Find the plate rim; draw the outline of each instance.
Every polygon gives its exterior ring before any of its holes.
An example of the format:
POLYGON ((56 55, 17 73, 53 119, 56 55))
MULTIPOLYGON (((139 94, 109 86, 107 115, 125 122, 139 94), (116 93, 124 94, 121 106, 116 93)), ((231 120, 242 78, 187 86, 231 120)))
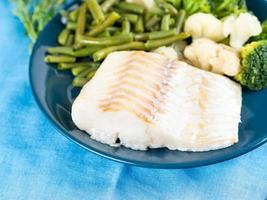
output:
MULTIPOLYGON (((55 127, 57 132, 58 132, 66 138, 73 142, 84 149, 95 154, 113 161, 134 166, 147 168, 170 169, 177 169, 192 168, 210 165, 222 162, 238 157, 247 153, 259 147, 267 142, 267 136, 253 145, 251 145, 245 148, 241 148, 229 154, 216 158, 208 160, 180 163, 152 163, 133 160, 123 158, 104 151, 101 151, 90 146, 80 141, 64 130, 64 127, 55 120, 50 114, 42 103, 36 91, 36 89, 33 83, 33 56, 37 49, 37 45, 41 37, 46 31, 48 29, 49 25, 55 18, 59 17, 59 12, 50 20, 41 32, 33 46, 32 51, 30 57, 28 73, 30 85, 31 90, 34 98, 39 108, 48 120, 50 124, 51 124, 55 127)), ((71 3, 64 6, 64 9, 70 8, 72 6, 80 2, 75 1, 71 3)))

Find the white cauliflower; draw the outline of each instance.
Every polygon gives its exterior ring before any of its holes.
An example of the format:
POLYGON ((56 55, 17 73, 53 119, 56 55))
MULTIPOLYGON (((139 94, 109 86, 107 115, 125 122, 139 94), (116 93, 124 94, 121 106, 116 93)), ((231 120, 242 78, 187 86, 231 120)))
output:
POLYGON ((134 3, 138 4, 143 5, 148 9, 151 9, 155 4, 154 0, 125 0, 130 3, 134 3))
POLYGON ((261 33, 262 30, 260 22, 255 16, 249 13, 241 13, 238 17, 232 16, 234 15, 229 16, 225 19, 223 23, 224 35, 230 35, 230 46, 231 46, 239 50, 251 36, 255 36, 261 33))
POLYGON ((221 21, 211 14, 201 13, 197 13, 192 15, 186 20, 184 28, 184 31, 192 35, 193 38, 207 38, 211 39, 215 41, 219 41, 225 38, 226 37, 224 33, 222 20, 221 21))
POLYGON ((197 39, 193 40, 193 43, 185 48, 184 53, 185 57, 195 66, 205 70, 220 74, 224 74, 230 76, 235 76, 240 70, 240 61, 238 53, 236 50, 230 47, 223 44, 219 44, 213 41, 208 39, 203 38, 201 39, 197 39))
POLYGON ((177 52, 173 49, 175 48, 163 46, 158 48, 154 50, 153 51, 153 52, 163 55, 171 59, 178 59, 178 57, 177 52))

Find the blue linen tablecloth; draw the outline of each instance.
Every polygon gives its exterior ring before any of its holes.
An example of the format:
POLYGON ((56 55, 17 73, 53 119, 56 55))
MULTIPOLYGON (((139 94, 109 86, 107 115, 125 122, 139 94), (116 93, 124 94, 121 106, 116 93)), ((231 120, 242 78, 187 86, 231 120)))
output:
POLYGON ((28 78, 29 51, 28 46, 30 42, 24 34, 23 28, 18 19, 12 16, 11 7, 7 0, 0 0, 0 111, 0 200, 22 200, 26 199, 37 200, 49 200, 108 199, 135 199, 139 200, 148 199, 161 199, 204 200, 208 199, 231 200, 263 200, 267 198, 267 145, 262 146, 254 151, 235 159, 214 165, 197 168, 181 170, 170 170, 148 169, 129 166, 111 161, 93 154, 78 146, 59 134, 41 112, 33 98, 28 78))

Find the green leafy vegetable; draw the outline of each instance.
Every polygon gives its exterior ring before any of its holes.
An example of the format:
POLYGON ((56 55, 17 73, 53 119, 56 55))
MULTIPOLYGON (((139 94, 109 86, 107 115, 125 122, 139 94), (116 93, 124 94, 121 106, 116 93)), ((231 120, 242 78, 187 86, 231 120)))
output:
POLYGON ((14 5, 14 13, 20 20, 23 24, 27 34, 34 43, 39 33, 49 21, 61 7, 66 0, 41 0, 37 1, 31 0, 10 0, 14 5))
POLYGON ((246 12, 247 10, 246 4, 245 0, 211 0, 210 3, 212 13, 216 16, 220 18, 224 17, 231 14, 238 14, 242 12, 246 12))
POLYGON ((240 84, 247 87, 252 90, 259 90, 264 88, 267 87, 267 40, 263 40, 259 41, 250 43, 245 46, 241 48, 242 67, 240 72, 235 78, 236 80, 240 82, 240 84))
POLYGON ((210 5, 208 0, 182 0, 182 8, 186 11, 187 15, 191 15, 197 12, 210 13, 211 10, 210 5))

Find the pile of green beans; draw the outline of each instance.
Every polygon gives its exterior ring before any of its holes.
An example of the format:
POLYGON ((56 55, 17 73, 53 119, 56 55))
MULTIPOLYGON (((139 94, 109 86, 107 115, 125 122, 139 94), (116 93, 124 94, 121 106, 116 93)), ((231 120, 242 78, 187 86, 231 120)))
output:
POLYGON ((64 17, 66 22, 65 27, 58 36, 58 40, 59 46, 52 47, 48 47, 45 62, 57 64, 57 70, 70 70, 74 77, 72 84, 75 87, 81 87, 94 76, 97 69, 108 54, 116 51, 127 50, 140 50, 149 51, 162 46, 167 46, 179 40, 184 40, 190 36, 182 31, 181 33, 186 14, 184 10, 177 9, 170 1, 162 0, 155 0, 155 5, 152 9, 148 10, 142 5, 128 2, 124 0, 84 0, 81 4, 71 11, 62 11, 62 17, 64 17))

